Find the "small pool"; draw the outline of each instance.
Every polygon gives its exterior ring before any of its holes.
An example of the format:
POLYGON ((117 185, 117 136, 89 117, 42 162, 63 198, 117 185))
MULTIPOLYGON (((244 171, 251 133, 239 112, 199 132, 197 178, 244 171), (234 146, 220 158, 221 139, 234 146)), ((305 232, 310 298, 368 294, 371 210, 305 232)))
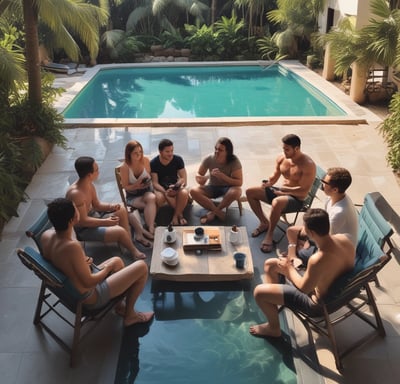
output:
POLYGON ((252 65, 184 65, 178 66, 162 66, 102 68, 95 74, 66 107, 63 112, 65 119, 182 119, 241 117, 302 117, 306 116, 319 117, 346 116, 346 112, 315 87, 293 72, 278 64, 252 65))

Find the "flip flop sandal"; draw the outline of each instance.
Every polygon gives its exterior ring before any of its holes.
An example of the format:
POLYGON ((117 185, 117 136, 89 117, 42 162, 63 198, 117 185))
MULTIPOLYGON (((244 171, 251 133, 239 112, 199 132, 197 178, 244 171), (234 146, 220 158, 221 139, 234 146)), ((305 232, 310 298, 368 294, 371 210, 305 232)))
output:
POLYGON ((215 221, 215 214, 211 213, 213 212, 208 212, 208 213, 200 218, 200 222, 203 226, 204 225, 211 223, 214 219, 215 221))
POLYGON ((252 237, 257 237, 263 233, 267 232, 268 228, 269 227, 264 228, 260 227, 257 227, 251 234, 252 237))
POLYGON ((182 216, 183 217, 179 217, 178 219, 179 223, 179 225, 184 226, 188 224, 186 219, 182 216))
POLYGON ((260 250, 264 253, 269 253, 273 251, 274 249, 274 245, 273 243, 269 244, 271 243, 262 243, 261 246, 260 250))

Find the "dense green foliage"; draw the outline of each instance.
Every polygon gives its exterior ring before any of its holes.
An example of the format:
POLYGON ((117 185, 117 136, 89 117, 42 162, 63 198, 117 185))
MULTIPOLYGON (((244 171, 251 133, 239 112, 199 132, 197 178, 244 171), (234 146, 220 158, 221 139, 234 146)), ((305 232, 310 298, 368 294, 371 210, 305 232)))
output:
POLYGON ((400 171, 400 94, 396 93, 392 98, 389 107, 390 115, 383 121, 379 127, 379 129, 388 145, 389 149, 387 156, 387 160, 390 165, 392 169, 398 172, 400 171))

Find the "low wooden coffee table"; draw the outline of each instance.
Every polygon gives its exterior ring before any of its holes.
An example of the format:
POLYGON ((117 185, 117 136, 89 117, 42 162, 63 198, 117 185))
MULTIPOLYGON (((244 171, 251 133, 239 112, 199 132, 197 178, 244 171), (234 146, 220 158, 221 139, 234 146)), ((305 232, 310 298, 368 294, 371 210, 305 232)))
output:
POLYGON ((185 227, 175 227, 177 235, 177 240, 172 244, 168 244, 164 242, 164 232, 166 227, 157 227, 156 229, 150 270, 150 274, 153 279, 186 282, 234 281, 239 280, 253 279, 254 271, 252 257, 249 246, 247 233, 245 227, 239 227, 241 238, 240 243, 236 244, 229 243, 228 237, 231 227, 212 227, 208 226, 203 228, 218 228, 221 235, 221 251, 202 250, 202 254, 198 254, 194 251, 183 251, 183 232, 189 230, 194 230, 195 227, 183 226, 185 227), (171 247, 178 252, 179 262, 177 266, 169 266, 162 262, 160 254, 162 250, 167 247, 171 247), (246 254, 246 261, 244 270, 236 268, 233 256, 233 252, 242 252, 246 254))

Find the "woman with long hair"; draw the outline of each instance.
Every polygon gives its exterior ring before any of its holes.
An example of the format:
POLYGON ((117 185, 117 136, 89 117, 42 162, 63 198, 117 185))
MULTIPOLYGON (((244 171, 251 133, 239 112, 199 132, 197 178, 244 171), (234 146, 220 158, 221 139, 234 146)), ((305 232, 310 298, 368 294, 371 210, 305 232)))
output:
POLYGON ((230 139, 226 137, 221 137, 216 141, 214 153, 203 159, 196 176, 196 180, 199 185, 191 189, 190 194, 194 200, 208 211, 200 220, 201 224, 205 225, 217 218, 224 222, 225 214, 224 209, 241 196, 241 188, 243 181, 242 167, 240 161, 233 152, 233 145, 230 139), (213 199, 222 196, 224 196, 219 203, 215 204, 213 199))
POLYGON ((120 171, 122 187, 125 189, 128 204, 133 207, 143 211, 145 224, 146 224, 148 231, 143 231, 146 237, 154 238, 156 211, 157 213, 156 197, 154 193, 150 175, 150 162, 148 157, 144 156, 142 144, 135 140, 130 140, 125 147, 125 153, 124 162, 121 166, 120 171))

